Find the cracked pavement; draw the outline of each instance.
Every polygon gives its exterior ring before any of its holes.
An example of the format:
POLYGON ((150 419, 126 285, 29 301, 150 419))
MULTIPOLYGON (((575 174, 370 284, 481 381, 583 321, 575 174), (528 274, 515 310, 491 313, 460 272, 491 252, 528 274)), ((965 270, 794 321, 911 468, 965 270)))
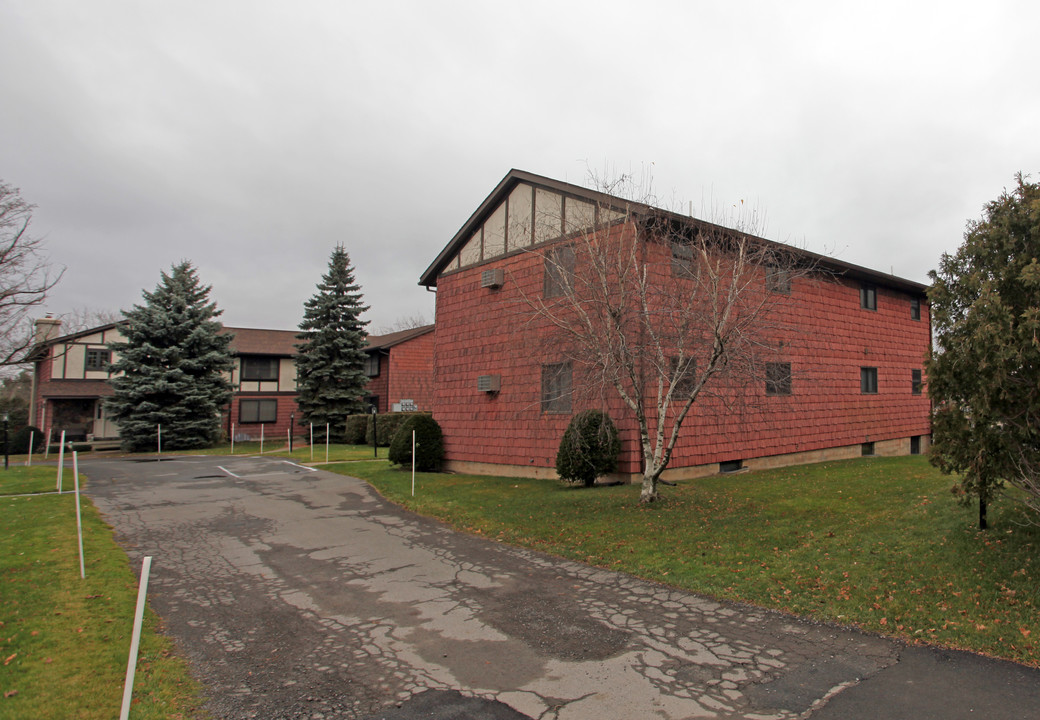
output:
POLYGON ((968 717, 977 709, 991 717, 1021 717, 1021 708, 1040 709, 1040 674, 1029 668, 956 653, 905 647, 884 639, 758 609, 721 603, 623 575, 461 534, 385 502, 364 482, 269 457, 183 457, 161 461, 91 459, 81 463, 92 499, 112 526, 137 569, 144 555, 154 556, 148 598, 207 691, 208 709, 219 718, 402 719, 412 718, 613 719, 913 717, 968 717), (988 679, 980 688, 962 678, 949 687, 943 668, 988 679), (901 697, 899 706, 877 715, 883 697, 901 697), (999 678, 992 698, 984 693, 999 678))

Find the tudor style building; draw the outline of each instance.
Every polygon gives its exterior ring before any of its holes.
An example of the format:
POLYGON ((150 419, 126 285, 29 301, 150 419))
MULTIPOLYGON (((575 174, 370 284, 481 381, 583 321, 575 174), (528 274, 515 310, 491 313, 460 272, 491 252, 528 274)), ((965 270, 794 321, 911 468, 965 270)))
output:
MULTIPOLYGON (((500 474, 552 476, 559 439, 573 414, 587 407, 607 408, 618 426, 623 442, 619 473, 632 478, 642 471, 637 426, 631 412, 616 396, 591 398, 577 390, 582 376, 563 353, 544 350, 546 320, 532 311, 540 298, 552 297, 558 277, 575 260, 571 245, 578 234, 617 232, 623 226, 642 233, 642 218, 653 217, 677 225, 717 226, 514 169, 500 182, 424 272, 419 283, 438 292, 434 344, 434 414, 445 434, 447 467, 454 470, 500 474)), ((866 455, 892 455, 925 452, 930 438, 930 409, 921 368, 931 340, 925 285, 788 247, 814 271, 768 289, 785 293, 784 322, 798 342, 790 342, 762 382, 747 390, 747 402, 722 408, 727 397, 699 400, 684 423, 665 478, 675 479, 749 467, 763 467, 866 455)), ((680 291, 684 248, 644 240, 646 265, 658 287, 680 291)), ((763 269, 761 283, 776 283, 763 269)))
MULTIPOLYGON (((68 440, 114 443, 118 438, 118 426, 105 414, 104 399, 113 395, 107 367, 113 359, 107 344, 124 340, 117 322, 62 336, 60 320, 48 317, 36 321, 36 345, 31 357, 34 368, 29 424, 56 438, 65 430, 68 440)), ((262 432, 266 438, 283 439, 295 421, 295 434, 304 434, 297 405, 296 371, 294 357, 297 331, 225 327, 222 332, 233 334, 231 349, 236 361, 230 377, 234 395, 222 418, 225 432, 239 441, 259 440, 262 432)), ((432 355, 433 325, 367 338, 368 371, 371 378, 367 393, 382 412, 413 409, 428 410, 432 407, 432 355)))

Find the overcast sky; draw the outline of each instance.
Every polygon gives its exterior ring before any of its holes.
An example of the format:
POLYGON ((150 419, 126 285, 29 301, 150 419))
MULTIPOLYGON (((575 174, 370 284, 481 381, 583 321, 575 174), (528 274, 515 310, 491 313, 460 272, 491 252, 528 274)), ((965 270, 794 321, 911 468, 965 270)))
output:
POLYGON ((433 320, 433 295, 417 285, 418 277, 511 167, 584 185, 590 168, 598 174, 651 171, 660 205, 704 217, 743 201, 765 214, 765 236, 923 283, 943 252, 957 249, 966 224, 1022 172, 1040 174, 1039 2, 870 2, 392 2, 216 0, 0 0, 0 176, 37 207, 32 226, 66 274, 44 308, 59 315, 77 308, 120 310, 139 302, 173 263, 192 260, 230 325, 294 329, 337 242, 347 247, 368 304, 372 332, 419 313, 433 320))

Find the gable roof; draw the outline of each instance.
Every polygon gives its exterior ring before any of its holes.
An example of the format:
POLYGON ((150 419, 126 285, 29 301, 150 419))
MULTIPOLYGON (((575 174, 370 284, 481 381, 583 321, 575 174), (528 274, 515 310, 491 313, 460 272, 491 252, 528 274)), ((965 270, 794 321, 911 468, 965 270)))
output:
POLYGON ((412 328, 383 335, 377 336, 368 336, 366 350, 387 350, 394 346, 431 332, 435 329, 435 325, 431 324, 415 328, 412 328))
MULTIPOLYGON (((523 183, 552 191, 566 197, 581 199, 599 206, 621 209, 640 216, 654 216, 678 223, 719 228, 712 223, 638 202, 631 201, 601 192, 512 168, 478 207, 423 273, 418 283, 428 288, 436 286, 438 277, 451 263, 475 233, 501 205, 518 184, 523 183)), ((819 267, 840 276, 847 276, 924 295, 927 285, 763 238, 756 238, 761 242, 777 245, 810 261, 819 267)))
POLYGON ((292 356, 296 354, 296 336, 298 331, 292 330, 281 330, 246 328, 222 327, 221 334, 233 333, 231 347, 234 354, 239 355, 251 354, 265 355, 292 356))

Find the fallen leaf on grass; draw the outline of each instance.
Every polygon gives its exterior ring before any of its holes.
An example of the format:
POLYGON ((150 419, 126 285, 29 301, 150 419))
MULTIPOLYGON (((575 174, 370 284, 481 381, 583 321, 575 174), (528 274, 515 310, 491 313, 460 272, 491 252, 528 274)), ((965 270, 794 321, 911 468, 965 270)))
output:
POLYGON ((17 657, 17 653, 15 653, 5 658, 4 663, 5 667, 6 666, 16 657, 17 657))
POLYGON ((1026 628, 1020 628, 1020 632, 1024 637, 1028 638, 1031 633, 1031 630, 1026 628))
POLYGON ((14 696, 18 694, 18 690, 10 690, 4 692, 4 696, 5 698, 9 698, 14 696))

